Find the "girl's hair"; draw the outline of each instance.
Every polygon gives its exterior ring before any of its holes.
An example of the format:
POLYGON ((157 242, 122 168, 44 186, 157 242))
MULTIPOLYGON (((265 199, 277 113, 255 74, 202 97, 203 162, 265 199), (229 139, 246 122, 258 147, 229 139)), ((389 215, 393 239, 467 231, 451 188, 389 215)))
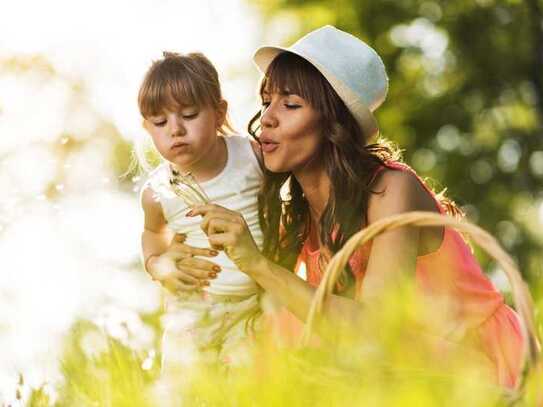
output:
MULTIPOLYGON (((139 90, 138 99, 138 104, 141 115, 145 118, 163 113, 164 109, 175 111, 187 105, 195 105, 199 107, 210 107, 216 110, 223 99, 217 70, 215 68, 208 58, 201 53, 194 53, 182 54, 164 51, 161 59, 154 61, 146 73, 139 90)), ((147 171, 152 168, 151 162, 159 161, 154 150, 149 153, 140 142, 135 149, 135 155, 140 165, 147 171)), ((234 132, 233 128, 227 114, 223 123, 217 130, 221 135, 226 136, 234 132)))
MULTIPOLYGON (((372 190, 372 183, 376 169, 390 161, 397 161, 401 159, 400 151, 382 138, 371 144, 354 117, 328 82, 316 68, 304 59, 290 52, 283 52, 276 57, 269 66, 260 87, 260 92, 285 92, 297 94, 307 101, 321 116, 321 128, 324 139, 321 149, 322 162, 331 183, 329 200, 320 220, 320 239, 325 249, 321 254, 329 257, 341 249, 350 237, 362 228, 363 222, 367 224, 367 211, 370 194, 379 192, 372 190)), ((264 181, 258 197, 260 222, 264 235, 263 252, 270 259, 292 270, 303 243, 308 236, 310 221, 308 203, 298 182, 290 172, 276 173, 264 169, 264 181)), ((259 111, 249 122, 249 132, 257 141, 261 114, 259 111)), ((348 265, 350 272, 342 275, 338 289, 349 287, 353 280, 352 271, 348 265)), ((320 265, 330 259, 321 257, 320 265)))

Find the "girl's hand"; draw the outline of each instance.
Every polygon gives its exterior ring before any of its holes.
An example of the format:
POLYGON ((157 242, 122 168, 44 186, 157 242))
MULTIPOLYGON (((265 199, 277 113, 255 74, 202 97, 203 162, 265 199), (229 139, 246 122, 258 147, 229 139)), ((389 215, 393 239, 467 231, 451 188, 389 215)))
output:
POLYGON ((224 251, 240 270, 246 273, 250 273, 264 257, 258 248, 242 215, 239 213, 214 204, 209 204, 194 207, 186 216, 194 216, 201 215, 203 218, 201 225, 202 230, 207 235, 212 248, 224 251))
POLYGON ((197 248, 184 244, 185 236, 177 233, 172 240, 166 252, 160 255, 153 256, 149 259, 147 268, 151 276, 172 293, 180 292, 190 292, 198 290, 209 285, 209 279, 214 279, 221 270, 219 266, 213 263, 203 259, 193 258, 197 256, 214 257, 219 253, 215 250, 209 249, 197 248))

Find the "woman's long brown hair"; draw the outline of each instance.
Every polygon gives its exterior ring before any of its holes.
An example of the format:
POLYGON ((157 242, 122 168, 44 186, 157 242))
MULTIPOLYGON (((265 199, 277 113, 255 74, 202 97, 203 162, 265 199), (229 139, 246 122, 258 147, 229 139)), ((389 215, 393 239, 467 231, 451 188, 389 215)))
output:
MULTIPOLYGON (((399 152, 384 142, 371 144, 353 116, 328 82, 315 67, 304 59, 292 53, 284 52, 276 57, 270 65, 261 85, 261 91, 294 93, 305 99, 321 116, 322 133, 324 138, 320 152, 325 169, 331 183, 329 200, 320 220, 320 239, 329 255, 335 254, 353 234, 360 230, 366 220, 369 195, 376 192, 371 189, 372 176, 380 165, 386 165, 386 161, 399 159, 399 152)), ((301 187, 296 179, 290 172, 276 173, 264 169, 264 181, 258 197, 260 222, 264 235, 263 253, 270 259, 290 269, 294 267, 296 259, 309 232, 310 218, 309 208, 301 187), (282 197, 281 189, 288 185, 288 194, 282 197)), ((258 142, 260 111, 252 119, 249 124, 249 132, 258 142)), ((349 281, 352 277, 351 273, 345 273, 349 281)))
MULTIPOLYGON (((261 84, 260 91, 296 94, 305 99, 321 116, 323 141, 320 156, 331 184, 328 202, 320 220, 320 240, 325 249, 321 251, 321 265, 333 255, 340 250, 350 237, 367 224, 367 213, 370 194, 382 192, 372 190, 372 183, 378 167, 387 165, 388 161, 401 161, 400 151, 384 139, 371 142, 348 109, 329 83, 315 67, 304 59, 292 53, 283 52, 272 61, 261 84)), ((300 184, 290 172, 274 173, 264 168, 264 180, 258 197, 260 224, 264 234, 263 253, 270 259, 292 270, 304 242, 308 236, 310 224, 310 212, 300 184), (288 193, 281 193, 286 186, 288 193)), ((249 122, 249 133, 258 141, 261 114, 259 111, 249 122)), ((438 198, 447 212, 456 215, 460 213, 454 202, 440 194, 438 198)), ((352 270, 343 273, 338 289, 342 290, 348 288, 353 280, 352 270)))

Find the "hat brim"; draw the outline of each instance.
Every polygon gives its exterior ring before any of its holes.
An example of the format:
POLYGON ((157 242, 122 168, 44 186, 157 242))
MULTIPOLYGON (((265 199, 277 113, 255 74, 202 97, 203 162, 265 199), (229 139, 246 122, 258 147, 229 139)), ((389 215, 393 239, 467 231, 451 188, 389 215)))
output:
MULTIPOLYGON (((319 64, 292 49, 274 46, 262 46, 256 50, 253 56, 253 61, 261 73, 265 74, 269 66, 276 56, 284 52, 289 52, 299 56, 307 61, 318 69, 320 73, 324 76, 345 103, 345 99, 341 96, 346 92, 352 93, 346 86, 333 75, 328 72, 319 64)), ((347 108, 349 109, 361 127, 368 141, 379 133, 378 125, 376 120, 369 108, 359 101, 358 103, 350 104, 346 103, 347 108)))
MULTIPOLYGON (((263 46, 256 50, 253 56, 253 60, 255 64, 261 73, 265 74, 268 68, 268 67, 276 56, 283 52, 293 52, 287 48, 267 46, 263 46)), ((294 54, 298 55, 295 51, 294 54)))

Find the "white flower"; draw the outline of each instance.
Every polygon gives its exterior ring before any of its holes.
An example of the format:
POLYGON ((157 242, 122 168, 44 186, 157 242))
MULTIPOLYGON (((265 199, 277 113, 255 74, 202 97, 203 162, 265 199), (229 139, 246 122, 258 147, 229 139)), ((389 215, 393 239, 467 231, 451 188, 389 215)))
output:
POLYGON ((169 183, 171 188, 176 195, 184 200, 187 205, 190 206, 205 204, 209 203, 209 198, 190 172, 183 174, 170 166, 170 172, 169 183))

